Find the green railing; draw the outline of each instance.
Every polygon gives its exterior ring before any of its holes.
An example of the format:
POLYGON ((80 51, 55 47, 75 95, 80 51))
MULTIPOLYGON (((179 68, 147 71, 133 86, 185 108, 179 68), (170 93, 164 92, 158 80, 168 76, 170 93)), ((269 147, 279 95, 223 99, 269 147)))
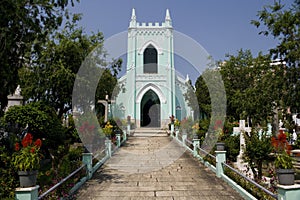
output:
POLYGON ((259 190, 263 192, 271 198, 276 199, 278 198, 277 195, 268 190, 254 181, 250 179, 227 164, 226 163, 226 151, 215 151, 216 156, 211 154, 204 149, 200 148, 200 143, 199 139, 192 139, 192 141, 188 139, 187 134, 183 134, 178 131, 174 131, 174 132, 170 134, 179 144, 185 147, 189 152, 193 154, 194 157, 198 158, 201 163, 202 163, 216 174, 216 176, 222 179, 226 182, 233 188, 237 191, 246 199, 253 199, 251 200, 257 199, 256 197, 247 191, 239 185, 224 173, 224 169, 226 166, 226 170, 229 170, 234 173, 240 176, 244 180, 251 184, 259 190))
MULTIPOLYGON (((38 190, 39 186, 37 186, 26 188, 16 188, 16 200, 39 200, 44 198, 63 185, 67 181, 74 176, 84 170, 86 175, 79 180, 69 191, 69 196, 70 196, 80 189, 81 186, 92 177, 95 172, 113 155, 122 144, 126 142, 127 139, 126 134, 126 130, 123 134, 123 139, 121 142, 121 135, 116 133, 117 139, 117 144, 113 147, 111 140, 107 139, 105 141, 105 148, 100 152, 98 152, 98 155, 93 155, 93 153, 83 153, 82 158, 82 164, 79 168, 75 170, 70 174, 61 180, 56 184, 50 188, 45 192, 38 197, 38 190), (93 164, 93 158, 98 157, 99 161, 93 164)), ((62 196, 60 199, 64 199, 62 196)))

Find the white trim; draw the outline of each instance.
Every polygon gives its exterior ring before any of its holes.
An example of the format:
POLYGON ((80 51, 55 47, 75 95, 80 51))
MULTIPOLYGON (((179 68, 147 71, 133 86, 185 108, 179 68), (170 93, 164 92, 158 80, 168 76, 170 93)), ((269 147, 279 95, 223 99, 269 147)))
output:
POLYGON ((154 83, 150 83, 146 85, 138 92, 136 100, 136 103, 140 103, 145 93, 149 91, 149 90, 153 90, 157 95, 159 98, 161 103, 164 104, 167 102, 166 99, 165 95, 162 92, 159 87, 153 84, 154 83))
POLYGON ((156 44, 153 40, 150 40, 144 44, 140 49, 138 53, 140 55, 142 55, 147 47, 150 45, 152 45, 157 51, 158 55, 162 55, 163 54, 161 48, 158 47, 160 46, 156 44))

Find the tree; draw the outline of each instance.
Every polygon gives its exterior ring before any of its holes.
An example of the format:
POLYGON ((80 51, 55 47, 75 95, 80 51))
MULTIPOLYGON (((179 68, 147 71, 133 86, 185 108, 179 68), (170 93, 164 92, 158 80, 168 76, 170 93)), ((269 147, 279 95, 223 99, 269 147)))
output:
POLYGON ((202 119, 206 117, 209 117, 211 112, 211 103, 208 89, 206 84, 202 75, 196 80, 195 87, 196 88, 195 93, 197 98, 197 102, 193 101, 189 101, 191 105, 194 105, 196 102, 199 106, 200 118, 202 119))
MULTIPOLYGON (((72 95, 75 78, 79 69, 87 56, 96 48, 97 58, 96 60, 86 61, 84 62, 92 62, 96 69, 90 70, 86 77, 83 79, 85 85, 89 85, 88 83, 93 76, 100 74, 101 69, 96 68, 97 64, 105 65, 104 60, 105 53, 102 47, 104 38, 101 32, 88 36, 83 32, 82 28, 78 28, 76 24, 80 17, 79 15, 74 15, 72 22, 67 22, 65 27, 61 32, 57 32, 51 37, 49 37, 37 59, 29 66, 23 67, 20 71, 22 94, 27 100, 34 101, 43 101, 54 108, 57 112, 59 117, 71 109, 72 101, 72 95)), ((103 79, 99 82, 101 90, 96 93, 96 98, 102 97, 109 91, 113 89, 111 86, 117 82, 116 77, 119 69, 122 62, 118 60, 111 66, 112 72, 107 68, 102 75, 103 79), (104 87, 107 91, 102 91, 104 87)))
POLYGON ((188 80, 185 84, 187 88, 187 91, 183 94, 185 99, 186 100, 189 107, 191 107, 194 112, 194 119, 200 118, 199 117, 199 109, 197 99, 195 92, 195 88, 193 87, 192 82, 191 80, 188 80))
POLYGON ((271 159, 269 154, 272 152, 273 148, 271 142, 271 138, 267 136, 265 132, 263 132, 260 134, 258 130, 252 130, 251 134, 245 133, 240 133, 245 135, 246 146, 243 159, 249 164, 249 166, 253 173, 254 177, 254 179, 258 181, 262 179, 262 174, 263 162, 271 159))
POLYGON ((232 119, 239 120, 240 115, 244 108, 243 104, 239 101, 241 98, 236 99, 239 94, 244 92, 246 88, 250 87, 250 82, 252 82, 252 76, 248 76, 249 67, 252 66, 253 58, 250 50, 239 50, 237 55, 227 55, 228 59, 224 61, 219 63, 220 69, 220 73, 222 74, 222 78, 224 82, 226 92, 227 102, 227 117, 232 119))
MULTIPOLYGON (((0 48, 0 106, 0 111, 3 112, 3 110, 7 104, 7 95, 12 94, 18 84, 18 69, 19 69, 26 64, 29 64, 32 57, 31 53, 40 51, 42 45, 47 35, 60 26, 62 22, 65 9, 69 2, 69 0, 56 0, 46 1, 42 0, 30 1, 19 1, 3 0, 0 4, 0 48)), ((73 6, 73 0, 70 1, 73 6)))
POLYGON ((35 102, 20 106, 13 106, 8 109, 4 116, 4 121, 12 127, 18 127, 18 129, 13 133, 21 137, 27 132, 31 133, 36 138, 42 138, 44 143, 43 147, 50 149, 56 149, 60 144, 64 144, 65 136, 65 131, 66 131, 62 125, 61 120, 57 116, 55 110, 42 102, 35 102))
POLYGON ((275 38, 278 39, 279 43, 276 47, 270 50, 270 52, 273 57, 273 59, 277 59, 288 66, 285 70, 288 85, 287 86, 287 93, 289 94, 284 100, 285 107, 289 106, 293 112, 299 112, 300 103, 298 100, 300 93, 300 50, 300 0, 295 0, 289 9, 279 1, 274 1, 275 4, 266 6, 262 10, 258 12, 259 21, 253 19, 252 23, 257 27, 261 27, 262 23, 266 28, 268 30, 263 30, 259 33, 266 36, 271 35, 275 38))
POLYGON ((273 118, 275 108, 284 108, 283 101, 288 96, 287 89, 287 79, 284 66, 281 64, 276 64, 272 63, 269 55, 262 55, 260 52, 257 57, 253 57, 251 52, 248 50, 244 51, 240 50, 236 56, 230 55, 228 60, 224 61, 221 66, 220 72, 222 75, 226 90, 226 94, 228 102, 227 107, 227 116, 234 120, 238 120, 242 118, 246 119, 247 117, 254 126, 265 124, 273 118))

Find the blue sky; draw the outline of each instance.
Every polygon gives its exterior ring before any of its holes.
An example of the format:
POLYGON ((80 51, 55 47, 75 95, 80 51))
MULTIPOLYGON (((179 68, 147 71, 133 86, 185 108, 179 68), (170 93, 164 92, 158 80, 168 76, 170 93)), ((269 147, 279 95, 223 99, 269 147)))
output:
MULTIPOLYGON (((261 29, 258 29, 254 26, 250 24, 250 20, 258 20, 257 12, 262 9, 264 5, 269 5, 273 3, 273 0, 205 0, 189 0, 185 1, 165 0, 153 0, 149 1, 137 0, 96 0, 82 0, 74 5, 76 7, 69 9, 73 12, 84 14, 80 23, 87 33, 101 31, 106 38, 123 31, 127 30, 129 24, 132 8, 135 8, 138 22, 160 22, 164 21, 166 8, 169 8, 174 29, 187 35, 195 40, 204 47, 214 60, 224 60, 226 54, 236 54, 239 49, 250 49, 255 57, 259 51, 267 53, 269 49, 275 47, 277 43, 271 36, 267 37, 258 34, 261 29)), ((292 0, 282 0, 282 3, 291 4, 292 0)))

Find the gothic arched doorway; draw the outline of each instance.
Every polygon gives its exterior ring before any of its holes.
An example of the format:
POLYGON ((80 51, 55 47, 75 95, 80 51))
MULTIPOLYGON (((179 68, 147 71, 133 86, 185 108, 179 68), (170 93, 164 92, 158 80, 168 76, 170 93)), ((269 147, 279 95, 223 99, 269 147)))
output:
POLYGON ((159 98, 156 93, 152 90, 148 90, 144 95, 141 102, 141 127, 160 127, 160 102, 159 98))

